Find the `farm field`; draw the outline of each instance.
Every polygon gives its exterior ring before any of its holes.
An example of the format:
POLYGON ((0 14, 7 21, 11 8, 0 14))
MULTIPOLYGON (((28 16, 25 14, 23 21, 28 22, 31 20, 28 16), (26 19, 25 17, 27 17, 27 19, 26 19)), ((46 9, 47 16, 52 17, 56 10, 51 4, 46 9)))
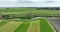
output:
POLYGON ((60 17, 60 10, 50 10, 44 9, 46 10, 42 9, 38 10, 35 8, 8 8, 4 9, 0 9, 0 14, 2 15, 6 15, 4 14, 9 15, 14 14, 12 15, 17 14, 21 15, 19 16, 24 15, 21 17, 28 16, 30 13, 30 17, 31 15, 34 16, 41 16, 45 17, 43 16, 50 17, 60 17))
POLYGON ((20 14, 21 12, 21 14, 25 13, 25 14, 30 12, 31 13, 41 14, 60 14, 59 11, 60 13, 60 10, 45 10, 47 9, 43 10, 41 10, 43 9, 39 10, 31 8, 10 8, 8 9, 4 9, 0 10, 0 14, 20 14), (37 12, 39 13, 36 13, 37 12), (45 13, 43 13, 43 12, 44 12, 45 13))
POLYGON ((56 32, 54 28, 50 23, 47 18, 38 18, 40 19, 30 20, 25 19, 27 20, 0 20, 0 32, 56 32))

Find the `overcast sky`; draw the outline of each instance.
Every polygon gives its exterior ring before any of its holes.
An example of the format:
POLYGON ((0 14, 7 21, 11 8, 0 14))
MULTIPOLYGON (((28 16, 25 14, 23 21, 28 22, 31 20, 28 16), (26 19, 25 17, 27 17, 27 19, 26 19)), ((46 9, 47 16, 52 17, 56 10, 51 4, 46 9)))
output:
POLYGON ((0 7, 60 7, 60 0, 0 0, 0 7))

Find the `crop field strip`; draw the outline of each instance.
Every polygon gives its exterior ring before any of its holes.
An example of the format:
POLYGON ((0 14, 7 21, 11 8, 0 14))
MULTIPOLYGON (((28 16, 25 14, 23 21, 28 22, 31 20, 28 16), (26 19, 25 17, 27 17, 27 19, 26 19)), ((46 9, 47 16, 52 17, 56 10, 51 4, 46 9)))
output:
POLYGON ((23 23, 22 25, 17 28, 14 32, 26 32, 30 24, 31 23, 23 23))
POLYGON ((1 13, 10 13, 14 14, 15 11, 15 13, 18 12, 16 13, 20 12, 18 13, 25 12, 32 10, 33 11, 35 9, 23 8, 12 8, 10 9, 4 9, 1 11, 0 12, 1 13), (6 10, 6 11, 5 12, 5 10, 6 10))
POLYGON ((0 27, 0 32, 13 32, 14 30, 15 29, 21 24, 23 23, 15 22, 10 22, 6 24, 5 25, 0 27))
POLYGON ((31 22, 31 26, 29 27, 28 32, 40 32, 40 24, 39 26, 40 22, 38 19, 37 21, 33 22, 31 22))
POLYGON ((48 21, 47 21, 48 19, 45 18, 41 18, 37 20, 16 20, 16 21, 15 20, 10 20, 10 21, 9 20, 4 20, 7 21, 7 23, 1 26, 0 26, 0 32, 56 32, 54 28, 52 28, 52 25, 49 24, 48 21), (25 23, 24 21, 26 21, 25 23), (8 21, 9 21, 9 22, 8 21), (15 21, 15 22, 14 22, 15 21), (23 21, 23 22, 22 21, 23 21), (27 22, 28 21, 28 22, 27 22))
POLYGON ((12 8, 14 9, 10 8, 12 9, 5 9, 4 11, 4 8, 1 12, 0 10, 0 14, 25 14, 30 13, 35 14, 33 13, 37 14, 60 14, 60 10, 39 10, 26 8, 12 8), (39 13, 37 13, 37 12, 38 12, 39 13))
POLYGON ((42 32, 56 32, 56 31, 52 26, 49 21, 47 21, 46 17, 45 19, 43 18, 40 19, 41 23, 40 21, 40 25, 41 29, 40 27, 41 31, 42 32))
POLYGON ((9 22, 0 20, 0 26, 2 26, 7 23, 9 22))
POLYGON ((52 25, 48 20, 46 17, 46 20, 54 32, 56 32, 56 31, 52 25))
POLYGON ((47 11, 46 9, 45 11, 42 10, 36 10, 36 11, 25 11, 25 12, 19 11, 19 12, 17 11, 17 12, 13 12, 11 11, 11 12, 5 12, 4 11, 1 14, 24 14, 24 13, 27 14, 27 13, 32 13, 32 14, 34 13, 37 14, 36 12, 38 12, 38 14, 40 13, 40 14, 60 14, 59 12, 60 12, 60 11, 54 11, 52 10, 52 11, 47 11), (32 12, 33 12, 33 13, 32 12), (44 13, 43 13, 44 12, 44 13))

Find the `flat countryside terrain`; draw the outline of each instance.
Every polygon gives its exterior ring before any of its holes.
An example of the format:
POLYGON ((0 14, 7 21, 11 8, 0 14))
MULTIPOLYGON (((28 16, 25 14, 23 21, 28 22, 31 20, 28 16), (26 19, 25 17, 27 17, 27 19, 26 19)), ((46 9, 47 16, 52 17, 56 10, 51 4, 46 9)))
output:
POLYGON ((46 16, 60 16, 60 10, 52 10, 42 9, 38 10, 35 8, 6 8, 4 9, 0 9, 0 14, 3 14, 1 15, 6 14, 20 14, 25 15, 29 13, 33 15, 46 16))
POLYGON ((52 25, 50 23, 47 18, 39 18, 41 19, 31 20, 1 20, 0 25, 1 23, 0 28, 0 32, 56 32, 52 25))
POLYGON ((50 19, 46 19, 50 17, 56 18, 54 17, 59 18, 60 18, 60 10, 52 10, 44 9, 30 8, 3 8, 5 9, 0 9, 0 15, 2 19, 0 19, 0 32, 56 32, 55 27, 52 26, 49 20, 50 19), (40 17, 42 18, 33 19, 36 17, 40 17), (3 17, 2 18, 2 16, 3 16, 3 17), (44 17, 44 18, 43 19, 43 17, 44 17))

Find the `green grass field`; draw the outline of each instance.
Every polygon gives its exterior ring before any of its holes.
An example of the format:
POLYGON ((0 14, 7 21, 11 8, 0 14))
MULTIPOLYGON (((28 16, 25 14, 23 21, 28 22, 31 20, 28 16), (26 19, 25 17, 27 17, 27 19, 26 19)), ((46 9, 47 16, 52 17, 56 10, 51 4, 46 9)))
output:
POLYGON ((31 20, 0 20, 0 32, 56 32, 52 25, 50 23, 47 18, 39 18, 41 19, 31 20))

